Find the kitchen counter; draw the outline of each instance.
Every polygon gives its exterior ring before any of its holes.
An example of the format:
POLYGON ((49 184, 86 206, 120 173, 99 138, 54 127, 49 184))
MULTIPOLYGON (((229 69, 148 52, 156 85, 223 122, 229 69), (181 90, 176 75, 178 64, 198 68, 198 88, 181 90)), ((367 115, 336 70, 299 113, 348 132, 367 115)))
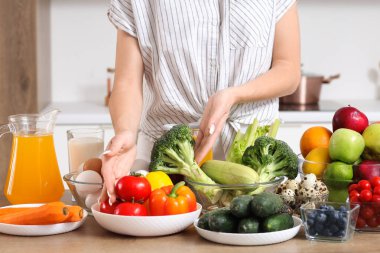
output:
MULTIPOLYGON (((258 251, 263 252, 284 253, 289 252, 293 253, 304 252, 312 253, 317 252, 327 253, 332 252, 336 253, 341 252, 380 252, 379 233, 355 233, 354 238, 347 242, 342 243, 322 242, 313 242, 306 240, 302 228, 295 238, 285 242, 271 245, 261 246, 232 246, 213 243, 201 238, 196 232, 193 226, 180 233, 161 237, 141 238, 119 235, 105 230, 98 225, 92 216, 89 216, 83 226, 74 231, 68 233, 56 235, 39 237, 23 237, 0 234, 0 253, 35 252, 41 253, 50 252, 62 252, 66 253, 85 252, 120 252, 125 253, 142 252, 146 253, 155 252, 183 252, 190 253, 194 252, 198 253, 221 252, 228 253, 253 252, 258 251)), ((3 195, 0 199, 0 206, 6 205, 3 195)), ((65 193, 64 201, 70 199, 69 194, 65 193)))
MULTIPOLYGON (((366 114, 370 121, 380 121, 380 100, 348 100, 340 101, 322 100, 316 108, 312 108, 305 111, 296 111, 291 109, 281 110, 280 113, 280 117, 284 123, 313 123, 315 122, 330 123, 335 111, 341 107, 348 105, 354 106, 366 114)), ((109 113, 108 108, 101 103, 77 102, 73 103, 53 103, 43 110, 51 108, 56 108, 62 110, 57 119, 57 124, 64 125, 86 125, 90 124, 101 125, 111 125, 111 119, 109 113)))

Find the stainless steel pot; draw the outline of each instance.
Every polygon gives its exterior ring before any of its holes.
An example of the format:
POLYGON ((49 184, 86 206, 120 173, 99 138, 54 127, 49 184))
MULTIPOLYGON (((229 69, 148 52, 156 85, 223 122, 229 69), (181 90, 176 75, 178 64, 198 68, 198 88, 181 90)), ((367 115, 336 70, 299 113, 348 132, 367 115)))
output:
POLYGON ((282 104, 303 105, 318 104, 319 101, 321 88, 322 84, 327 84, 331 82, 331 81, 340 77, 340 74, 336 74, 328 77, 317 75, 302 75, 299 87, 297 89, 294 93, 280 98, 280 103, 282 104))

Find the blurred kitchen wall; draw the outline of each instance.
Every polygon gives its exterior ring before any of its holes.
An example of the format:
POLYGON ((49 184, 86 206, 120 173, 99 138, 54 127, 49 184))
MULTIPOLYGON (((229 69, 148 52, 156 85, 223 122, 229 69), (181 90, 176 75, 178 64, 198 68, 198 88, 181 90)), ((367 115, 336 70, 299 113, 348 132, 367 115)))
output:
MULTIPOLYGON (((380 57, 380 1, 376 0, 298 0, 301 27, 302 45, 302 60, 305 72, 310 72, 327 75, 341 73, 341 78, 322 88, 321 99, 380 99, 379 67, 380 57)), ((115 42, 116 30, 108 20, 106 13, 109 0, 51 0, 52 98, 55 102, 86 101, 102 102, 106 93, 106 68, 114 65, 115 42)))

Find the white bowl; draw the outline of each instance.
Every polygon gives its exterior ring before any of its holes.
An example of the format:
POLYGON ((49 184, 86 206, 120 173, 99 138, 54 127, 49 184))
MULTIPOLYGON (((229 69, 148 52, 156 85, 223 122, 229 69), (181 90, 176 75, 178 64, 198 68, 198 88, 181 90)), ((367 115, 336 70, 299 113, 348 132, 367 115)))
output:
POLYGON ((211 241, 223 244, 234 245, 248 246, 257 245, 265 245, 277 243, 285 241, 290 239, 294 237, 298 232, 302 223, 301 219, 293 215, 294 224, 293 228, 288 229, 280 231, 273 232, 257 233, 249 233, 245 234, 241 233, 230 233, 216 232, 203 229, 197 226, 198 220, 193 223, 195 227, 200 236, 210 241, 211 241))
POLYGON ((103 213, 99 211, 99 203, 93 205, 91 209, 94 217, 98 224, 107 230, 120 234, 135 236, 161 236, 176 233, 182 231, 192 224, 200 215, 202 207, 198 202, 197 205, 197 210, 189 213, 175 215, 157 216, 126 216, 103 213))

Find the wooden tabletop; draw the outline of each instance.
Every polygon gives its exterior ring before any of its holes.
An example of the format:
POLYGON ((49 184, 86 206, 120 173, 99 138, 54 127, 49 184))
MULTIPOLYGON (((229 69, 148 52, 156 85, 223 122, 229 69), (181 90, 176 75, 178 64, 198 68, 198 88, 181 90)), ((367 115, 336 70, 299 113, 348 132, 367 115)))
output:
MULTIPOLYGON (((361 253, 380 252, 380 233, 355 233, 354 238, 348 242, 340 243, 307 241, 302 228, 296 237, 288 241, 276 244, 263 246, 236 246, 224 245, 210 242, 200 237, 195 230, 194 227, 190 227, 184 231, 173 235, 158 237, 142 238, 119 235, 108 231, 100 227, 96 222, 92 216, 89 216, 83 226, 74 231, 68 233, 56 235, 36 237, 28 237, 12 236, 4 234, 0 234, 0 253, 15 253, 20 252, 24 253, 35 252, 41 253, 50 252, 62 252, 66 253, 83 252, 89 252, 93 253, 100 252, 120 252, 125 253, 142 252, 147 253, 151 252, 160 253, 172 252, 179 253, 193 253, 229 252, 233 253, 248 252, 298 253, 302 253, 355 252, 361 253)), ((6 205, 6 201, 0 198, 0 206, 6 205)), ((71 199, 66 196, 65 199, 71 199)))

